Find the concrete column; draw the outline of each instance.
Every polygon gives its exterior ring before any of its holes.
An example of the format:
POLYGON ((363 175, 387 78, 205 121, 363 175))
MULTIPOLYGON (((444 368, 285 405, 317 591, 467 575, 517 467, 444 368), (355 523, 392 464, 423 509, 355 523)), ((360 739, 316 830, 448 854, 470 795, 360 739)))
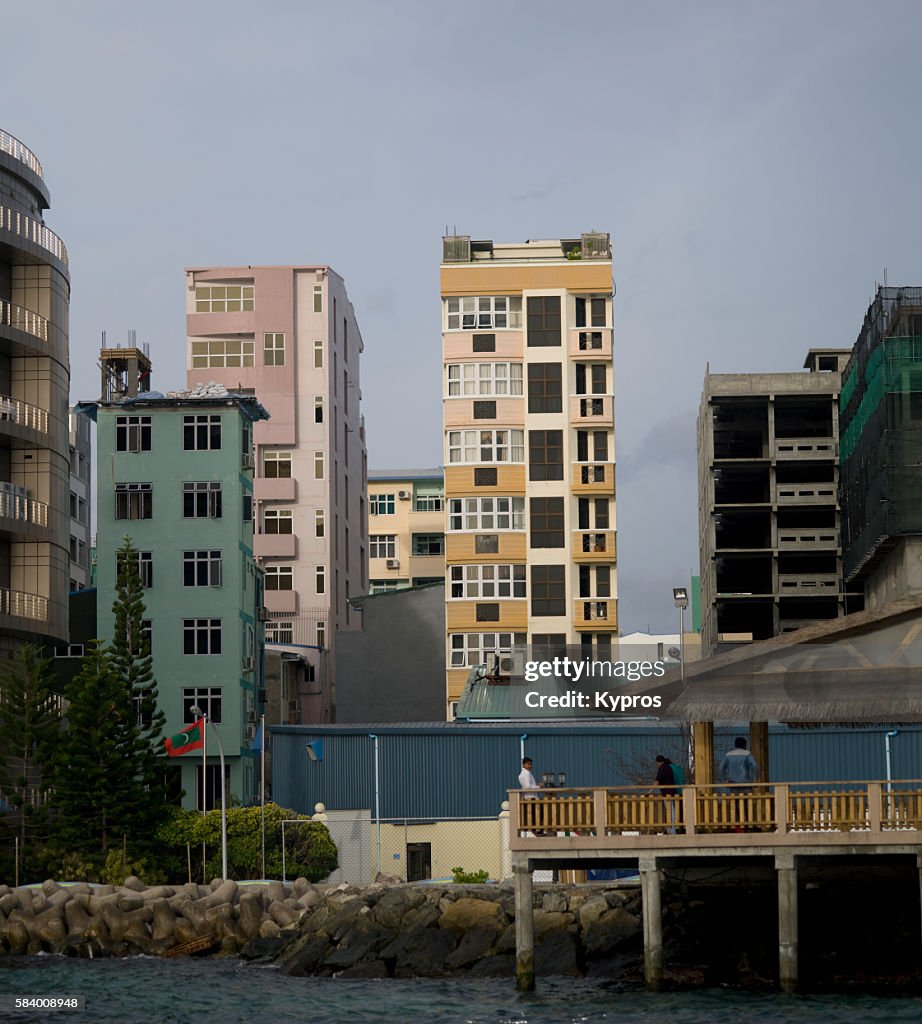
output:
POLYGON ((533 896, 533 878, 529 866, 513 864, 515 891, 516 986, 519 991, 533 991, 535 987, 533 896))
POLYGON ((763 782, 769 781, 770 776, 769 763, 768 722, 749 722, 750 736, 750 750, 759 768, 759 779, 763 782))
POLYGON ((641 882, 643 926, 644 940, 644 974, 647 988, 653 991, 658 991, 662 985, 663 967, 662 922, 661 896, 659 872, 655 858, 639 860, 639 871, 641 882))
POLYGON ((796 991, 798 980, 798 892, 796 860, 792 854, 780 853, 775 855, 775 865, 778 882, 778 892, 779 970, 780 988, 786 992, 796 991))
POLYGON ((692 732, 695 772, 695 784, 699 786, 713 784, 714 748, 714 731, 712 722, 695 722, 692 726, 692 732))

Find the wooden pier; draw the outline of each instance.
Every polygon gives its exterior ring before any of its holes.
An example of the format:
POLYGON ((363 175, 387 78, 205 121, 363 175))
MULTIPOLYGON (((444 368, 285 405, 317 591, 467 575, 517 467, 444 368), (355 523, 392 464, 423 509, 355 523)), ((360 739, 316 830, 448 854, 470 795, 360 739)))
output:
POLYGON ((798 863, 804 859, 878 855, 914 858, 922 894, 922 780, 762 784, 742 786, 686 785, 670 796, 642 787, 510 791, 510 841, 516 900, 516 978, 519 989, 534 989, 533 870, 633 867, 639 871, 642 892, 645 981, 649 988, 658 990, 664 977, 660 882, 660 869, 682 865, 713 867, 718 861, 743 863, 742 858, 772 858, 778 885, 779 979, 782 990, 793 991, 798 982, 797 923, 798 863))

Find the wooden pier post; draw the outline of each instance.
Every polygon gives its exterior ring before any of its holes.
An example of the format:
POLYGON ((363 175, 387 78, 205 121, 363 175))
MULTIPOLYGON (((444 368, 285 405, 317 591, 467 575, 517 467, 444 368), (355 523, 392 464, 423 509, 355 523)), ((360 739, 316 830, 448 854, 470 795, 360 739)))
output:
POLYGON ((513 872, 515 888, 516 986, 519 991, 533 991, 535 987, 533 893, 533 878, 529 865, 513 865, 513 872))
POLYGON ((663 967, 662 923, 661 896, 659 872, 655 858, 639 860, 639 871, 641 883, 644 944, 644 972, 647 988, 653 991, 658 991, 662 985, 663 967))
POLYGON ((776 853, 775 857, 778 891, 779 978, 781 990, 790 993, 796 990, 798 982, 798 884, 796 860, 791 853, 776 853))

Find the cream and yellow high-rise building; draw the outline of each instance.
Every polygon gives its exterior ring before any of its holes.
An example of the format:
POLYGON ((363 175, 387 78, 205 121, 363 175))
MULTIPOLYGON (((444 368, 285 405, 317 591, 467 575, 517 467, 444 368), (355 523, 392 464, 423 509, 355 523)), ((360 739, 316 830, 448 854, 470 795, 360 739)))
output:
POLYGON ((472 240, 467 236, 444 237, 441 270, 445 458, 447 707, 449 717, 472 667, 525 644, 551 651, 566 645, 580 647, 584 654, 606 658, 617 633, 616 539, 612 343, 612 267, 609 235, 589 232, 577 238, 506 243, 472 240))

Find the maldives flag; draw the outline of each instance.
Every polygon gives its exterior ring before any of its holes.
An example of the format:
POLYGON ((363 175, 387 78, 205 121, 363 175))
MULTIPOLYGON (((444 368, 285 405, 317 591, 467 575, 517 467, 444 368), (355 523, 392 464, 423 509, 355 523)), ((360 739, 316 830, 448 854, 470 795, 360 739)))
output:
POLYGON ((204 739, 205 719, 200 719, 164 741, 167 753, 170 757, 180 755, 197 749, 201 749, 204 745, 204 739))

